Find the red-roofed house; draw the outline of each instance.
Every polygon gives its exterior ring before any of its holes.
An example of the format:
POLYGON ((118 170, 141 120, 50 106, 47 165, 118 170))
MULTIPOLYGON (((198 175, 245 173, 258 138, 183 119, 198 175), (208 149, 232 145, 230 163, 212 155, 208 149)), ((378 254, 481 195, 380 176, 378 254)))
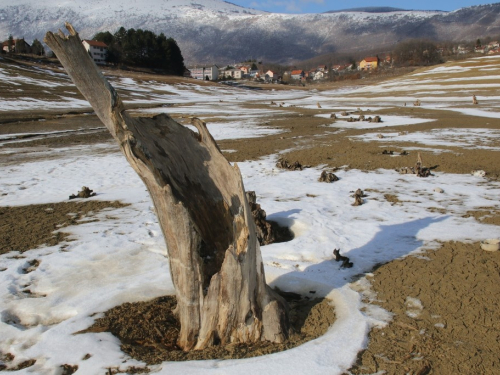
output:
POLYGON ((302 70, 292 70, 291 73, 291 78, 294 79, 303 79, 305 76, 305 72, 302 70))
POLYGON ((94 61, 97 64, 103 65, 106 64, 106 59, 108 48, 108 46, 103 42, 92 40, 83 40, 83 45, 94 61))
POLYGON ((359 69, 362 70, 370 70, 378 68, 379 64, 380 64, 380 60, 378 56, 374 56, 376 57, 367 57, 359 63, 359 69))
POLYGON ((244 74, 249 74, 250 68, 249 66, 243 65, 236 68, 240 69, 243 73, 244 74))

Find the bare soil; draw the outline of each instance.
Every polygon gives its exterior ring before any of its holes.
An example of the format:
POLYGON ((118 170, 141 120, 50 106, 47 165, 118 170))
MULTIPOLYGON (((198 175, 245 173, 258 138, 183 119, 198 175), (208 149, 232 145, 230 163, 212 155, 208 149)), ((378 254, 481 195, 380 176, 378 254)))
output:
POLYGON ((423 256, 411 256, 385 264, 376 270, 371 281, 378 298, 377 304, 394 314, 393 321, 384 328, 374 330, 369 334, 369 347, 360 353, 356 365, 350 369, 352 374, 498 374, 500 370, 500 273, 500 252, 488 252, 481 249, 479 243, 445 242, 439 250, 426 252, 423 256), (417 299, 422 304, 422 309, 418 309, 409 297, 417 299))
MULTIPOLYGON (((298 161, 304 165, 326 165, 330 167, 350 166, 349 168, 365 170, 388 169, 396 169, 405 166, 414 166, 417 156, 415 151, 411 150, 408 155, 399 155, 402 151, 419 146, 412 142, 365 142, 351 137, 367 134, 367 129, 349 129, 342 127, 348 124, 344 119, 329 119, 314 117, 319 111, 310 109, 294 108, 295 114, 282 117, 271 118, 268 122, 271 127, 281 128, 286 132, 261 138, 234 140, 225 140, 218 142, 222 150, 237 150, 226 155, 229 160, 236 162, 255 159, 269 154, 278 153, 292 163, 298 161), (384 149, 394 151, 394 156, 383 154, 384 149)), ((492 163, 493 160, 500 160, 500 151, 472 148, 468 149, 451 146, 439 146, 442 152, 427 151, 423 146, 420 152, 425 166, 437 166, 436 171, 451 173, 469 173, 473 170, 481 169, 487 171, 489 178, 499 179, 500 173, 500 163, 492 163)), ((384 127, 370 130, 369 132, 381 133, 388 132, 420 132, 432 129, 453 128, 483 128, 500 129, 500 119, 485 119, 471 117, 466 118, 461 113, 404 107, 376 111, 384 121, 384 115, 413 116, 421 118, 429 117, 437 120, 427 123, 412 125, 384 127)), ((324 111, 324 113, 333 113, 333 111, 324 111)))
POLYGON ((104 201, 90 200, 89 201, 67 202, 22 206, 5 207, 0 206, 0 255, 12 251, 18 251, 22 253, 26 251, 42 245, 50 246, 54 246, 66 239, 67 234, 60 230, 68 225, 77 225, 83 217, 91 217, 99 211, 105 208, 119 208, 127 205, 117 201, 111 202, 104 201))
POLYGON ((106 311, 103 318, 96 319, 95 324, 86 330, 76 333, 100 332, 109 331, 121 340, 121 349, 135 359, 151 364, 155 364, 165 361, 178 361, 212 359, 231 359, 246 358, 268 354, 289 349, 323 335, 335 320, 335 312, 326 299, 304 297, 291 293, 282 294, 290 306, 290 316, 293 333, 285 343, 277 344, 266 342, 257 342, 250 344, 232 344, 220 345, 201 350, 195 350, 187 352, 182 351, 176 344, 180 327, 179 323, 173 311, 176 305, 176 298, 172 296, 165 296, 146 302, 126 303, 106 311))
MULTIPOLYGON (((500 252, 492 253, 482 251, 478 244, 450 242, 435 251, 428 251, 424 257, 408 257, 390 262, 375 270, 372 282, 381 306, 394 314, 394 320, 384 328, 371 330, 367 349, 360 353, 357 363, 349 371, 354 374, 386 373, 391 374, 500 374, 499 352, 500 348, 499 300, 500 296, 500 252), (423 307, 416 315, 409 316, 411 301, 407 297, 418 299, 423 307)), ((396 154, 421 145, 405 142, 366 142, 351 137, 366 134, 366 130, 347 129, 345 120, 318 118, 313 115, 335 111, 286 107, 287 113, 265 117, 266 126, 282 129, 282 133, 260 138, 219 141, 219 146, 231 162, 251 160, 276 153, 292 162, 298 161, 303 165, 356 168, 361 170, 394 169, 415 164, 417 152, 411 149, 406 157, 383 154, 383 149, 392 150, 396 154)), ((160 361, 213 358, 242 358, 286 349, 322 333, 336 319, 327 301, 301 299, 293 303, 292 314, 300 316, 295 324, 297 336, 281 347, 227 345, 201 352, 183 353, 175 348, 175 317, 170 313, 176 301, 171 297, 163 297, 156 300, 137 304, 125 304, 108 311, 90 330, 107 330, 119 337, 125 352, 148 363, 156 363, 160 361)), ((0 135, 15 134, 14 140, 4 142, 1 148, 16 152, 0 154, 1 164, 12 164, 34 160, 37 149, 48 150, 75 145, 85 145, 109 142, 111 138, 90 108, 85 110, 18 112, 3 113, 0 122, 0 135), (58 132, 58 137, 38 133, 47 131, 58 132)), ((90 201, 19 207, 0 207, 0 252, 23 251, 45 244, 53 245, 64 239, 64 234, 52 233, 66 225, 78 223, 78 215, 89 215, 105 207, 119 207, 120 203, 90 201)), ((421 147, 424 166, 437 166, 436 172, 467 173, 479 169, 486 170, 488 179, 498 179, 500 175, 500 151, 439 145, 440 153, 421 147)), ((394 107, 376 112, 382 117, 392 115, 430 118, 435 121, 417 125, 384 127, 369 132, 414 132, 447 128, 479 128, 500 129, 500 119, 476 117, 451 111, 412 107, 394 107)), ((465 214, 485 224, 500 226, 500 212, 495 207, 485 207, 465 214)), ((138 72, 112 71, 112 75, 174 83, 180 79, 138 72)), ((271 104, 243 104, 250 109, 258 108, 265 112, 271 104)), ((394 195, 386 194, 385 199, 395 205, 403 203, 394 195)), ((63 87, 51 93, 55 98, 67 92, 67 87, 63 87)), ((45 97, 48 93, 30 92, 31 97, 45 97)), ((148 371, 147 367, 130 369, 131 373, 148 371)), ((0 89, 0 96, 14 95, 0 89)), ((116 147, 110 146, 109 150, 99 152, 116 152, 116 147)), ((179 114, 178 121, 189 122, 179 114)), ((117 373, 118 369, 109 369, 109 373, 117 373)), ((317 90, 332 89, 327 85, 317 90)), ((207 86, 214 83, 196 82, 207 86)))

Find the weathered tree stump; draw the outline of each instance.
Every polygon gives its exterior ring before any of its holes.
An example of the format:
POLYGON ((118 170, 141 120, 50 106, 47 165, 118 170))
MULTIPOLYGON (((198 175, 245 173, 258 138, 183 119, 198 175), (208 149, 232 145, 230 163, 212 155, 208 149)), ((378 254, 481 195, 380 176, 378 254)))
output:
POLYGON ((367 197, 366 196, 362 190, 358 188, 354 193, 352 196, 355 200, 352 206, 358 206, 363 204, 363 197, 367 197))
POLYGON ((288 227, 283 227, 273 221, 268 221, 266 212, 261 207, 261 205, 256 202, 256 196, 255 191, 247 191, 246 195, 256 227, 256 233, 260 246, 268 245, 274 243, 284 242, 292 240, 294 236, 288 227))
POLYGON ((266 285, 260 250, 255 233, 255 224, 247 201, 239 167, 228 164, 202 120, 194 119, 192 124, 198 129, 197 134, 164 114, 151 118, 134 118, 128 115, 120 98, 114 89, 102 75, 84 48, 76 31, 67 22, 66 27, 71 35, 47 33, 44 40, 54 52, 79 90, 90 103, 96 113, 115 139, 130 164, 144 182, 152 198, 167 246, 171 274, 177 295, 178 304, 176 309, 181 325, 178 345, 185 350, 200 349, 219 344, 254 342, 261 340, 282 342, 290 335, 286 303, 266 285))
POLYGON ((85 186, 83 186, 81 191, 78 192, 77 195, 73 194, 69 196, 69 199, 83 198, 87 198, 91 197, 96 196, 96 193, 92 190, 89 188, 85 186))
POLYGON ((279 158, 275 166, 281 169, 286 169, 295 171, 296 170, 303 170, 304 168, 308 168, 311 166, 307 165, 302 165, 300 162, 296 161, 293 163, 289 163, 287 159, 281 158, 279 158))
POLYGON ((339 179, 334 173, 325 171, 322 171, 322 172, 318 180, 320 182, 324 182, 331 183, 339 180, 339 179))

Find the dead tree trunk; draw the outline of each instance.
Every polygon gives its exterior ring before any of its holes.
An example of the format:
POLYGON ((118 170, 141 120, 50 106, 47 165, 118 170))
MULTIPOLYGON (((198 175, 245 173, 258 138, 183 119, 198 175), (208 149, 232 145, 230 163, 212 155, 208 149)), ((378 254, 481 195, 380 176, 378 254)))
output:
POLYGON ((237 166, 231 166, 222 154, 203 122, 198 119, 192 120, 199 133, 191 131, 164 114, 151 118, 133 118, 125 112, 123 103, 114 89, 101 74, 83 47, 77 32, 67 22, 66 27, 71 35, 47 33, 44 40, 54 52, 79 90, 90 103, 98 116, 119 144, 128 161, 144 182, 152 198, 167 245, 172 279, 176 289, 178 303, 177 310, 181 325, 178 345, 185 350, 202 349, 211 345, 264 340, 280 343, 288 337, 289 327, 286 303, 266 285, 262 260, 253 220, 246 197, 240 172, 237 166))

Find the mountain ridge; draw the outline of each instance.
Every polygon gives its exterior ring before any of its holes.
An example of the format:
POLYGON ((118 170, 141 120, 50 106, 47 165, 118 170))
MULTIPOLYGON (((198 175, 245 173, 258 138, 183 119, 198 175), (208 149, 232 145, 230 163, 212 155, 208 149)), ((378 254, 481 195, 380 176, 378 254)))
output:
POLYGON ((96 33, 102 31, 115 32, 120 27, 150 30, 158 34, 162 33, 177 40, 187 64, 227 63, 251 58, 286 64, 331 52, 352 53, 376 49, 391 50, 399 41, 409 38, 426 38, 434 40, 473 40, 486 36, 500 35, 500 3, 462 8, 452 12, 436 11, 413 11, 399 10, 383 12, 350 11, 314 14, 286 14, 270 13, 242 7, 222 0, 142 0, 139 4, 134 0, 122 0, 116 3, 105 0, 47 0, 43 3, 35 0, 17 0, 14 6, 10 0, 0 0, 0 35, 7 39, 10 34, 16 38, 23 37, 30 41, 36 38, 42 40, 46 31, 56 31, 69 21, 83 38, 90 38, 96 33))
POLYGON ((366 7, 350 8, 339 10, 334 10, 323 12, 324 13, 333 13, 352 12, 358 12, 379 13, 384 13, 398 11, 412 11, 406 9, 390 7, 382 7, 372 6, 370 7, 366 7))

